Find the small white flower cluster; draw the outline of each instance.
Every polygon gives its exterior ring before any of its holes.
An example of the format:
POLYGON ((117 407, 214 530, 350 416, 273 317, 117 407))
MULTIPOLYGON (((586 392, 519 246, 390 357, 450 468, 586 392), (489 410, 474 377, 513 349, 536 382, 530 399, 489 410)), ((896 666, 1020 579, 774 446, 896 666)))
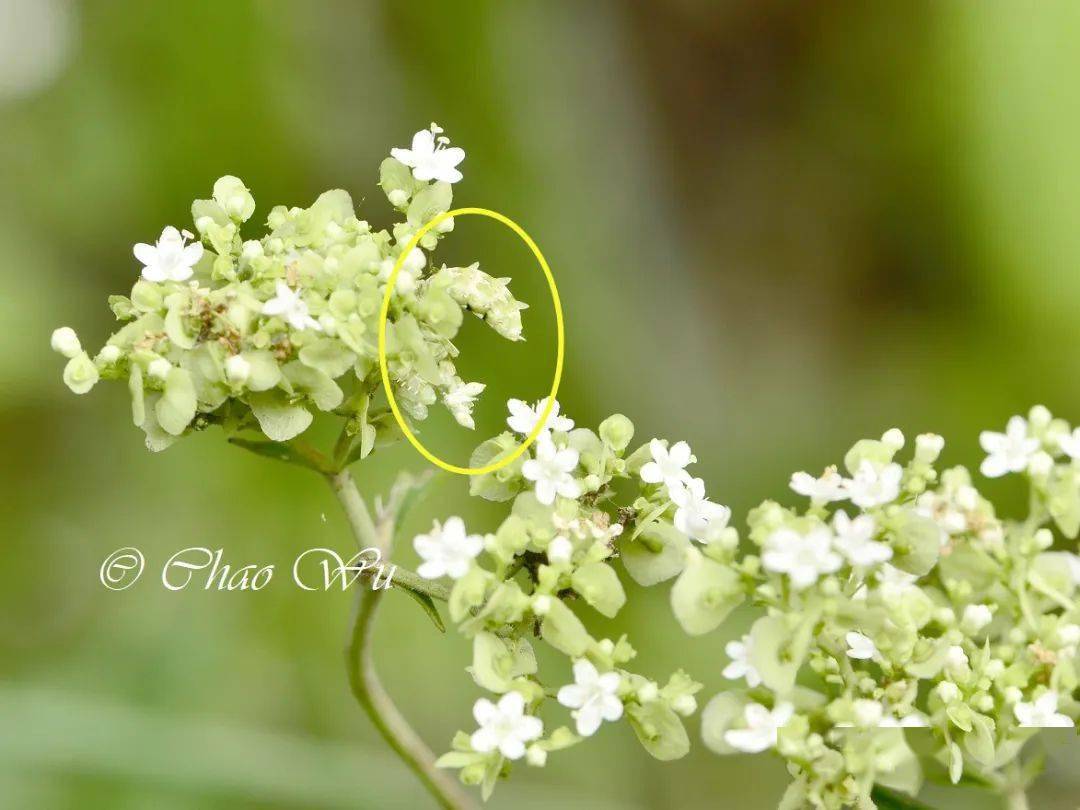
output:
POLYGON ((702 731, 706 744, 719 753, 779 751, 796 777, 783 805, 829 809, 868 805, 874 783, 915 795, 921 786, 922 762, 900 732, 909 728, 931 728, 938 747, 932 757, 946 763, 954 783, 968 770, 993 781, 1021 755, 1022 745, 1039 728, 1073 727, 1080 712, 1080 557, 1075 550, 1080 527, 1079 433, 1038 406, 1026 417, 1012 417, 1004 434, 982 433, 984 475, 1025 472, 1031 485, 1032 514, 1023 522, 1001 521, 962 467, 939 472, 934 466, 945 443, 932 433, 917 438, 913 459, 904 466, 894 459, 906 442, 898 429, 856 444, 843 460, 848 477, 832 466, 817 478, 797 472, 790 487, 812 501, 805 514, 768 501, 749 515, 750 539, 760 547, 760 556, 729 557, 728 568, 713 569, 714 587, 723 588, 727 569, 753 582, 753 598, 766 612, 741 639, 728 642, 724 678, 745 683, 746 690, 718 694, 705 708, 702 731), (798 684, 804 670, 812 671, 817 685, 812 692, 798 684), (845 500, 859 510, 855 513, 832 506, 845 500))
POLYGON ((682 440, 668 448, 662 440, 654 439, 648 444, 652 460, 642 466, 639 474, 643 482, 651 484, 662 484, 666 489, 669 497, 676 507, 673 521, 676 528, 693 540, 706 543, 715 538, 727 526, 731 513, 729 508, 712 502, 705 496, 705 486, 702 479, 693 477, 684 469, 696 460, 688 444, 682 440))
POLYGON ((396 262, 402 261, 386 328, 388 365, 398 403, 413 420, 426 419, 429 406, 441 400, 460 425, 473 428, 472 408, 485 385, 458 377, 453 341, 468 310, 509 340, 522 340, 521 305, 508 291, 507 281, 484 274, 477 266, 435 269, 428 256, 451 227, 443 222, 402 258, 402 253, 422 225, 451 208, 451 184, 461 180, 462 149, 452 146, 434 123, 414 136, 411 149, 395 149, 380 167, 380 186, 405 219, 388 230, 375 230, 356 216, 350 196, 340 189, 324 193, 308 208, 277 206, 268 215, 268 232, 258 239, 242 239, 241 230, 255 210, 255 200, 241 179, 227 175, 215 182, 211 199, 193 202, 194 232, 167 226, 154 243, 137 243, 132 250, 141 270, 129 296, 112 296, 109 304, 123 325, 95 358, 84 352, 73 329, 64 326, 53 333, 52 347, 68 359, 63 380, 74 393, 85 394, 102 378, 125 380, 131 392, 134 422, 144 430, 148 447, 160 451, 185 434, 216 423, 231 433, 253 428, 272 441, 286 442, 308 429, 316 413, 343 413, 353 420, 361 457, 394 430, 389 410, 370 404, 379 385, 376 325, 387 281, 396 262))
MULTIPOLYGON (((568 604, 571 596, 606 617, 617 615, 627 597, 612 564, 625 539, 630 513, 647 533, 670 530, 687 542, 686 559, 676 554, 674 573, 705 558, 689 554, 691 537, 707 548, 718 537, 729 547, 732 539, 725 532, 727 512, 704 499, 702 482, 684 471, 693 458, 685 442, 670 448, 655 440, 627 455, 634 427, 619 414, 604 421, 597 432, 576 426, 557 402, 512 400, 508 403, 507 431, 477 448, 470 462, 473 466, 490 463, 536 432, 536 442, 523 456, 496 472, 472 477, 471 492, 491 500, 514 500, 511 514, 492 535, 469 535, 457 517, 416 538, 413 545, 423 561, 417 572, 424 578, 450 577, 454 582, 449 601, 451 617, 473 642, 472 677, 480 687, 501 695, 497 702, 482 697, 473 707, 478 730, 456 734, 451 751, 439 759, 440 766, 458 769, 462 782, 479 785, 487 797, 506 761, 521 760, 532 766, 545 765, 548 753, 573 745, 597 733, 603 724, 627 720, 648 752, 665 761, 685 755, 690 742, 680 718, 696 711, 699 685, 678 671, 664 685, 624 668, 636 654, 626 639, 594 639, 568 604), (573 680, 554 691, 555 701, 570 711, 573 726, 548 730, 535 713, 548 695, 536 679, 537 663, 528 634, 529 629, 570 660, 573 680), (617 508, 611 502, 616 477, 640 483, 643 495, 631 506, 617 508)), ((685 621, 700 622, 693 564, 689 592, 679 597, 676 613, 685 621)), ((623 561, 633 578, 654 579, 651 559, 631 562, 624 550, 623 561)))

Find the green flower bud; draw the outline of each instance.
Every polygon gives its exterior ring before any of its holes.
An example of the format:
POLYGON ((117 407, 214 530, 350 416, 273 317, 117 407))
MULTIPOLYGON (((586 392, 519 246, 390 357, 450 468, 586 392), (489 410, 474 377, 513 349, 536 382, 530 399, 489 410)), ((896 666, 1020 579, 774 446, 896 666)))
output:
POLYGON ((99 379, 99 371, 86 352, 79 352, 69 360, 64 369, 63 376, 64 382, 73 393, 81 395, 90 391, 99 379))
POLYGON ((82 351, 80 342, 75 332, 72 328, 64 326, 53 331, 51 338, 51 348, 56 352, 70 359, 73 358, 82 351))
POLYGON ((634 427, 631 421, 621 414, 615 414, 602 421, 599 427, 599 434, 602 441, 611 449, 620 454, 626 449, 634 435, 634 427))
POLYGON ((240 179, 226 174, 215 182, 212 195, 214 200, 225 212, 232 219, 239 222, 244 222, 251 216, 255 208, 255 202, 249 191, 240 179))

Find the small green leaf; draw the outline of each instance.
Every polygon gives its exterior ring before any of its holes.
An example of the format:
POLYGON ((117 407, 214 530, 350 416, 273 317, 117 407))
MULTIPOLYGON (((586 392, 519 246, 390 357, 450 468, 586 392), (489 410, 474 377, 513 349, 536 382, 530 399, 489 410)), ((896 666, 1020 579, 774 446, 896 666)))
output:
POLYGON ((439 631, 444 633, 446 628, 444 623, 431 597, 426 594, 420 593, 404 587, 397 588, 404 591, 408 594, 417 602, 439 631))
POLYGON ((872 791, 871 798, 880 810, 934 810, 930 806, 902 793, 880 786, 875 786, 872 791))
POLYGON ((229 437, 229 443, 261 456, 286 463, 304 467, 321 473, 325 473, 325 468, 314 459, 297 452, 294 448, 287 444, 278 442, 249 439, 241 437, 229 437))

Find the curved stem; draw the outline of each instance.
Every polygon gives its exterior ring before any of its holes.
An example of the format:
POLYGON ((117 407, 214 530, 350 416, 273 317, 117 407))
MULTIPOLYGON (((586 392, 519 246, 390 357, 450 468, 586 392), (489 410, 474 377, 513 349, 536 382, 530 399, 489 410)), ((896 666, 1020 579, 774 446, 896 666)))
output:
POLYGON ((372 648, 372 626, 383 592, 362 588, 354 624, 346 657, 351 691, 384 739, 421 781, 440 806, 449 810, 467 810, 476 806, 456 781, 445 772, 436 768, 434 754, 412 728, 397 708, 381 683, 375 670, 372 648))
MULTIPOLYGON (((476 806, 456 781, 445 772, 435 767, 435 756, 400 712, 378 678, 374 663, 373 642, 373 624, 383 591, 361 586, 355 618, 346 653, 346 663, 351 691, 385 741, 420 780, 440 806, 449 810, 470 810, 476 806)), ((348 470, 326 476, 342 506, 357 544, 361 549, 374 546, 387 560, 391 551, 393 530, 392 515, 376 525, 348 470)))

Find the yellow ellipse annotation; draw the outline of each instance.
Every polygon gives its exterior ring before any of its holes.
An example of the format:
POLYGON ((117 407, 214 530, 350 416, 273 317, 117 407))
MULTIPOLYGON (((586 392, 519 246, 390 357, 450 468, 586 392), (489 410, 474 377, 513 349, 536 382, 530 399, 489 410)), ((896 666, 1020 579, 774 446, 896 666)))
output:
POLYGON ((562 306, 554 278, 546 260, 536 243, 516 222, 496 211, 477 207, 466 207, 447 211, 436 216, 421 227, 400 253, 389 276, 378 320, 378 358, 381 377, 391 410, 405 437, 422 456, 435 465, 450 472, 465 475, 479 475, 493 472, 517 459, 535 442, 551 415, 562 376, 565 344, 562 306), (389 376, 386 352, 386 332, 389 309, 397 278, 407 257, 427 233, 447 219, 467 215, 479 215, 493 219, 511 229, 531 250, 546 278, 551 295, 555 315, 557 338, 556 364, 551 387, 544 407, 532 431, 511 453, 487 465, 478 467, 464 467, 447 462, 427 449, 414 434, 401 413, 393 391, 389 376))

